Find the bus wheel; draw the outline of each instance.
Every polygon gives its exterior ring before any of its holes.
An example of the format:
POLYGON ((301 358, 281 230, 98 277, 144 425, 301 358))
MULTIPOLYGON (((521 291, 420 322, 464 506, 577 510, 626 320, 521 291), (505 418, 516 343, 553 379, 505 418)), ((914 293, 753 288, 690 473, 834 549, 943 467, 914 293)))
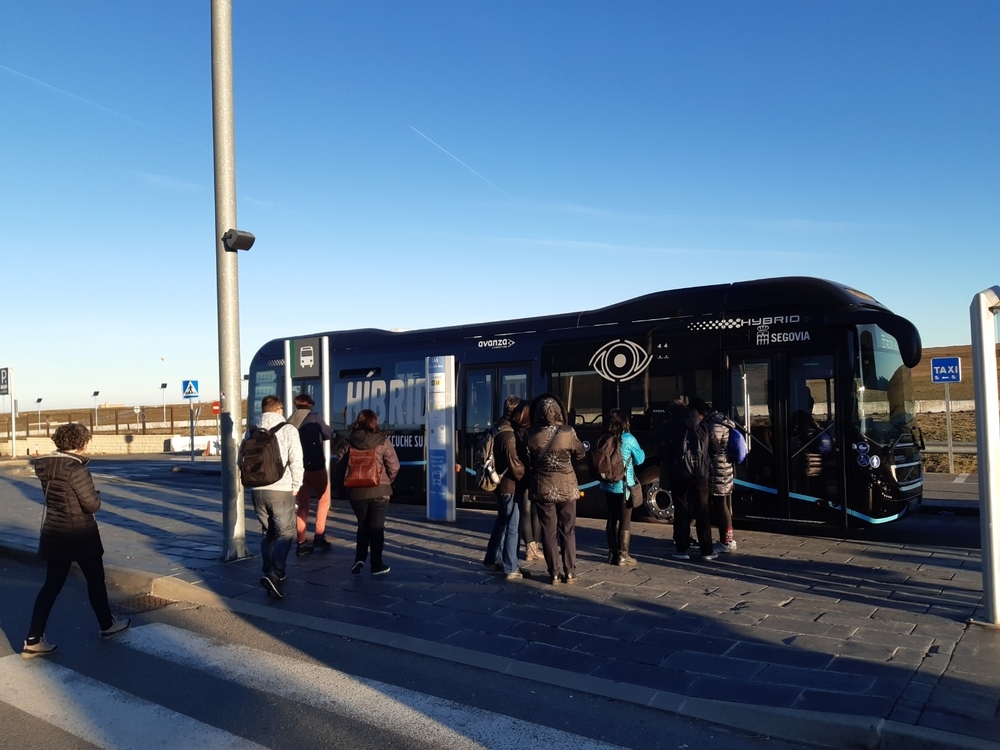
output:
POLYGON ((674 505, 669 491, 661 486, 659 477, 644 486, 643 496, 644 500, 641 511, 637 520, 652 522, 672 523, 674 518, 674 505))

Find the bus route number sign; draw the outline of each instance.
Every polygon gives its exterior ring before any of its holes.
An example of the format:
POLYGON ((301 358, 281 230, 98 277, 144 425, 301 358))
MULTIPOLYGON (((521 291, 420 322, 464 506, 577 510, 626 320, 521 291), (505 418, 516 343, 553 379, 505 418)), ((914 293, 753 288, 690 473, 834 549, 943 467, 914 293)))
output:
POLYGON ((956 383, 962 381, 961 372, 961 361, 960 357, 942 357, 931 359, 931 373, 932 383, 956 383))

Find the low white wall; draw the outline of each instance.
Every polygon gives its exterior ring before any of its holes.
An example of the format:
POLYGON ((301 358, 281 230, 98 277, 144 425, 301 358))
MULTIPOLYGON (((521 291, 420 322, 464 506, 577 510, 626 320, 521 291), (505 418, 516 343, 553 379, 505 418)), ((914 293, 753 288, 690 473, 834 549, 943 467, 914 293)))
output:
MULTIPOLYGON (((189 452, 191 443, 190 436, 185 437, 157 435, 98 435, 93 436, 88 450, 89 454, 102 455, 144 454, 171 452, 189 452)), ((25 438, 19 436, 16 442, 18 457, 42 455, 55 451, 55 446, 50 438, 42 436, 32 436, 25 438)), ((209 455, 219 455, 219 438, 214 436, 195 436, 195 450, 204 451, 208 445, 209 455)), ((0 439, 0 456, 10 457, 12 447, 10 439, 0 439)))

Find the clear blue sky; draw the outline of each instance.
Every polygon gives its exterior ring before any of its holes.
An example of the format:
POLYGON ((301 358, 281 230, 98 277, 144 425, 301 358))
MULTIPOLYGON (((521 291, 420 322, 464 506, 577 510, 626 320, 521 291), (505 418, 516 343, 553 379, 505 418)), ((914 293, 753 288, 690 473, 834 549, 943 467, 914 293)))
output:
MULTIPOLYGON (((238 223, 258 237, 254 249, 239 256, 242 370, 261 343, 275 337, 358 327, 414 328, 589 309, 660 289, 783 275, 815 275, 856 286, 916 323, 927 346, 969 343, 969 305, 974 294, 1000 282, 1000 2, 615 1, 595 2, 285 2, 237 0, 233 9, 238 223)), ((12 367, 20 407, 92 407, 94 389, 109 403, 159 405, 164 380, 169 401, 180 401, 182 378, 198 378, 205 401, 218 394, 209 1, 0 1, 0 256, 4 260, 0 366, 12 367)))

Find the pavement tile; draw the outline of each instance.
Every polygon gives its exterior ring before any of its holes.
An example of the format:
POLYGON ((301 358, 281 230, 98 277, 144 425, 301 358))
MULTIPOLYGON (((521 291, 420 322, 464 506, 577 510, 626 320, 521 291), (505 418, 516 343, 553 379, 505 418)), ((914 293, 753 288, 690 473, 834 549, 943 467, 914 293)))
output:
POLYGON ((638 639, 639 643, 665 648, 671 651, 688 651, 708 654, 721 655, 731 651, 738 642, 732 639, 706 636, 702 634, 664 628, 654 628, 638 639))
POLYGON ((740 642, 725 654, 730 657, 790 666, 821 670, 825 668, 831 663, 832 659, 830 655, 787 646, 740 642))
POLYGON ((465 611, 451 611, 438 621, 442 624, 451 627, 467 629, 493 635, 499 634, 513 627, 515 621, 491 616, 480 613, 465 611))
POLYGON ((671 653, 672 649, 667 645, 657 645, 645 643, 635 643, 612 638, 605 638, 594 636, 585 640, 574 649, 589 654, 611 658, 621 661, 656 666, 671 653))
POLYGON ((868 695, 860 696, 845 693, 805 689, 792 707, 796 709, 863 716, 884 716, 891 712, 895 703, 895 698, 868 695))
POLYGON ((587 634, 613 638, 627 642, 635 641, 650 631, 648 627, 637 625, 632 625, 624 621, 610 621, 606 619, 578 614, 560 625, 562 629, 574 631, 587 634))
POLYGON ((607 659, 590 674, 595 677, 599 677, 629 684, 633 684, 673 693, 686 693, 698 676, 687 672, 667 669, 633 662, 613 659, 607 659))
POLYGON ((724 677, 738 675, 746 679, 756 676, 768 666, 766 663, 733 658, 709 653, 683 650, 678 650, 669 655, 659 666, 666 668, 692 672, 696 674, 724 677))
POLYGON ((915 672, 914 668, 892 663, 887 660, 883 661, 875 661, 848 656, 836 656, 826 668, 829 671, 842 672, 852 674, 869 675, 879 680, 897 680, 909 681, 915 672))
POLYGON ((533 643, 543 643, 571 650, 576 648, 589 639, 586 635, 563 630, 552 626, 528 622, 516 622, 503 632, 512 638, 520 638, 533 643))
MULTIPOLYGON (((794 704, 802 692, 801 688, 763 683, 750 680, 707 675, 697 676, 684 692, 691 696, 723 701, 756 705, 788 708, 794 704)), ((735 671, 733 675, 746 676, 735 671)))
POLYGON ((865 627, 859 627, 849 636, 848 641, 856 641, 865 643, 921 650, 925 653, 933 643, 933 639, 925 636, 909 635, 884 629, 865 627))
POLYGON ((457 632, 460 628, 444 625, 439 622, 433 622, 406 617, 395 617, 389 621, 377 627, 382 630, 436 642, 444 639, 457 632))
POLYGON ((912 725, 917 725, 923 710, 922 704, 910 704, 904 701, 897 701, 891 712, 888 716, 890 720, 912 725))
POLYGON ((780 665, 769 665, 756 675, 757 679, 765 682, 798 686, 806 688, 839 692, 866 693, 875 683, 875 678, 868 675, 858 675, 814 669, 809 669, 780 665))
POLYGON ((591 674, 607 661, 602 657, 598 657, 580 652, 558 647, 544 643, 529 642, 526 646, 514 654, 513 658, 522 661, 584 674, 591 674))
POLYGON ((464 628, 443 639, 442 643, 475 651, 487 653, 499 656, 510 657, 527 646, 527 641, 498 634, 486 633, 464 628))
POLYGON ((421 602, 410 601, 401 599, 383 608, 384 610, 392 614, 430 622, 439 622, 449 615, 455 613, 454 609, 421 602))
POLYGON ((857 627, 832 623, 825 624, 805 619, 800 619, 787 616, 775 616, 766 618, 759 627, 780 630, 798 632, 798 633, 837 638, 847 638, 855 631, 857 627))
POLYGON ((998 737, 997 721, 995 717, 988 719, 977 718, 924 708, 917 725, 980 738, 996 742, 998 737))
POLYGON ((550 626, 559 626, 567 622, 577 615, 555 608, 559 604, 553 603, 552 608, 517 604, 507 606, 496 612, 496 616, 511 619, 550 626))

